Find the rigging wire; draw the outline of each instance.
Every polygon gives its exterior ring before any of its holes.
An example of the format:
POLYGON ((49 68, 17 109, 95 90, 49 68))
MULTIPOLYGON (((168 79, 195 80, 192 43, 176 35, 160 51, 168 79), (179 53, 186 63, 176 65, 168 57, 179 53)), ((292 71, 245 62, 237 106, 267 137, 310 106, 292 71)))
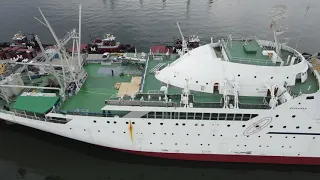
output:
MULTIPOLYGON (((310 4, 306 7, 305 17, 304 15, 304 22, 306 20, 308 11, 309 11, 311 7, 310 4)), ((297 49, 299 42, 301 38, 302 33, 302 29, 301 31, 298 38, 295 49, 297 49)), ((303 25, 302 28, 304 27, 303 25)))

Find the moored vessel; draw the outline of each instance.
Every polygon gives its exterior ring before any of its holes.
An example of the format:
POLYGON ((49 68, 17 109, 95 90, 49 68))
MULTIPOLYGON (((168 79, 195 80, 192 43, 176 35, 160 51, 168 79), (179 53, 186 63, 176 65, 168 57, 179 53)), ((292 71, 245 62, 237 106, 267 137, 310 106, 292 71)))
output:
MULTIPOLYGON (((277 7, 269 14, 272 22, 271 28, 274 33, 274 40, 262 40, 254 36, 248 37, 237 37, 231 34, 226 38, 191 49, 187 47, 186 40, 183 40, 181 53, 149 51, 151 52, 112 58, 106 53, 104 59, 87 61, 87 54, 81 54, 79 50, 70 54, 66 53, 65 46, 70 39, 76 40, 74 44, 81 44, 81 18, 79 17, 79 31, 74 30, 62 39, 56 38, 57 48, 48 55, 44 54, 45 61, 41 63, 11 63, 4 68, 0 85, 2 102, 5 106, 0 111, 0 117, 8 121, 77 140, 126 152, 155 157, 186 160, 261 163, 300 164, 320 165, 320 154, 318 150, 320 146, 320 114, 317 109, 320 99, 319 85, 320 77, 317 66, 317 61, 313 59, 309 61, 297 50, 288 46, 287 42, 281 43, 278 36, 284 33, 283 28, 278 26, 278 20, 283 18, 283 7, 277 7), (29 78, 30 67, 48 72, 35 79, 29 78), (58 53, 58 61, 50 60, 58 53)), ((53 36, 57 37, 45 17, 40 11, 53 36)), ((36 37, 40 47, 42 42, 36 37)))

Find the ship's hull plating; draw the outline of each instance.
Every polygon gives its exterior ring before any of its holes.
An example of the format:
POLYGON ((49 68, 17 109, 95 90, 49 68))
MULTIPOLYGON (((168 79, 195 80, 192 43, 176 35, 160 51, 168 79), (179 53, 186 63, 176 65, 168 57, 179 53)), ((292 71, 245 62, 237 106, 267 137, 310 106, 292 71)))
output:
MULTIPOLYGON (((301 164, 320 165, 320 116, 317 110, 318 104, 320 101, 319 93, 307 96, 302 95, 279 106, 274 109, 266 110, 230 109, 209 109, 214 113, 231 113, 236 114, 259 113, 259 115, 247 121, 209 120, 155 119, 104 117, 69 115, 63 116, 71 120, 67 124, 62 124, 37 120, 22 115, 18 116, 4 111, 0 111, 0 118, 15 123, 30 127, 77 140, 130 153, 162 158, 188 160, 207 161, 241 162, 258 163, 301 164)), ((172 111, 178 111, 178 108, 172 108, 172 111)), ((47 115, 54 116, 54 112, 47 115)))
POLYGON ((314 157, 298 157, 294 156, 290 157, 282 156, 274 156, 252 155, 233 155, 211 154, 198 154, 176 153, 167 153, 149 152, 137 151, 118 149, 112 148, 112 149, 123 152, 137 155, 153 157, 157 158, 170 159, 180 160, 203 161, 224 162, 228 162, 251 163, 259 163, 282 164, 289 164, 312 165, 320 165, 320 158, 314 157))

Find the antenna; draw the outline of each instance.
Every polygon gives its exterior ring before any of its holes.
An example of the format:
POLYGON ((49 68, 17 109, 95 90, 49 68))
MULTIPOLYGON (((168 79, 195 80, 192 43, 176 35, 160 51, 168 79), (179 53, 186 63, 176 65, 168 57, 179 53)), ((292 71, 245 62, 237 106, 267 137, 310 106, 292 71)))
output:
POLYGON ((268 15, 272 22, 271 23, 270 28, 272 28, 274 33, 274 37, 276 48, 276 52, 279 56, 280 54, 281 46, 278 40, 277 36, 278 36, 283 33, 284 33, 283 28, 283 24, 279 29, 277 22, 285 17, 285 12, 286 6, 282 4, 278 5, 275 5, 272 9, 268 14, 268 15))
MULTIPOLYGON (((311 7, 310 4, 306 7, 305 17, 304 15, 304 21, 302 22, 305 22, 307 15, 308 12, 311 7)), ((297 41, 295 49, 297 49, 299 42, 301 38, 302 30, 301 31, 297 41)), ((302 26, 300 27, 305 27, 303 26, 302 26)))

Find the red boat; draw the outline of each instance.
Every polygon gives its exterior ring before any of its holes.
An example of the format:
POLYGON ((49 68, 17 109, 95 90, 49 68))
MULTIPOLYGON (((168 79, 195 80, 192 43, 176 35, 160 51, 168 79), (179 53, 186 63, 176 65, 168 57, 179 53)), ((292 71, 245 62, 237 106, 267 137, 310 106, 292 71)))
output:
POLYGON ((102 54, 106 52, 135 52, 135 47, 130 45, 123 45, 116 41, 115 40, 116 37, 111 34, 105 34, 103 39, 97 38, 94 39, 92 43, 88 45, 87 49, 89 53, 97 53, 102 54))

